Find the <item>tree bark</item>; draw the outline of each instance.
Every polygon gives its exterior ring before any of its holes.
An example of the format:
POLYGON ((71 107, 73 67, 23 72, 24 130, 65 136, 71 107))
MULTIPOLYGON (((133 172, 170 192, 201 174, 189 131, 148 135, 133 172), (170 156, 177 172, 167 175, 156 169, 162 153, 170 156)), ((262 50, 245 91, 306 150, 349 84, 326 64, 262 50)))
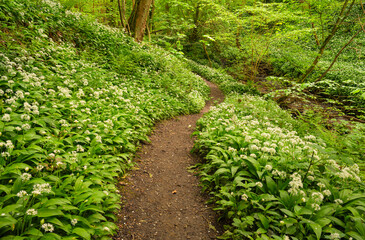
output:
POLYGON ((131 14, 128 23, 129 21, 129 26, 133 37, 134 37, 137 42, 141 42, 143 39, 147 24, 148 17, 150 12, 150 8, 152 3, 152 0, 136 0, 131 14))
POLYGON ((197 42, 199 38, 199 26, 200 10, 200 2, 198 2, 195 9, 194 24, 195 25, 190 36, 190 42, 197 42))
POLYGON ((350 0, 346 0, 343 5, 343 6, 334 26, 333 27, 330 33, 327 37, 322 44, 316 57, 311 66, 307 69, 305 73, 301 78, 299 82, 304 82, 307 77, 312 73, 319 61, 323 54, 325 49, 326 49, 327 45, 334 36, 336 33, 339 27, 343 22, 348 15, 351 10, 354 4, 355 0, 352 0, 352 2, 349 8, 345 14, 345 11, 347 6, 350 0))
POLYGON ((121 23, 123 27, 127 32, 127 33, 131 34, 131 33, 128 22, 126 21, 125 14, 126 11, 125 6, 126 8, 125 0, 122 0, 122 4, 121 4, 120 0, 118 0, 118 7, 120 18, 121 23))
POLYGON ((358 30, 356 34, 346 43, 336 55, 332 62, 325 72, 316 80, 316 82, 321 81, 323 78, 330 70, 333 67, 334 63, 335 63, 342 52, 350 43, 351 45, 351 43, 360 32, 364 30, 361 28, 362 29, 358 30))

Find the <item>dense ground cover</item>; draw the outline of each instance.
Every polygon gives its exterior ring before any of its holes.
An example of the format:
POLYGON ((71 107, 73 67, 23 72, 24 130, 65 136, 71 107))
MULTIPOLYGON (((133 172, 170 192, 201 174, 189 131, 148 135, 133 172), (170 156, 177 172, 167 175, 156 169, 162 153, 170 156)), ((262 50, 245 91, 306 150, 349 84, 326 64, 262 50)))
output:
POLYGON ((364 184, 358 175, 360 171, 357 164, 346 165, 341 160, 330 158, 331 151, 322 140, 305 131, 300 131, 300 123, 292 119, 289 114, 280 109, 275 103, 258 97, 247 95, 237 95, 226 98, 226 102, 211 110, 198 124, 201 132, 197 133, 198 139, 195 147, 206 157, 207 161, 200 169, 203 185, 212 192, 219 211, 232 221, 232 226, 224 236, 228 238, 241 239, 245 236, 254 239, 285 239, 289 236, 293 239, 334 239, 347 238, 361 239, 365 232, 364 215, 364 184))
MULTIPOLYGON (((228 220, 227 230, 222 239, 338 239, 362 239, 365 232, 364 216, 364 184, 358 164, 363 165, 362 154, 356 153, 362 149, 354 147, 352 153, 344 152, 340 145, 323 138, 327 133, 311 128, 311 124, 294 119, 274 102, 261 97, 229 91, 230 95, 226 98, 225 102, 212 109, 198 122, 197 141, 194 149, 201 153, 207 160, 199 168, 203 187, 213 195, 212 200, 217 205, 216 210, 220 211, 224 219, 228 220)), ((231 77, 223 73, 194 63, 194 70, 205 77, 216 76, 217 82, 224 89, 231 77)), ((357 137, 350 134, 337 141, 349 141, 356 144, 357 137)))
MULTIPOLYGON (((306 80, 307 83, 299 87, 299 91, 294 90, 299 86, 294 86, 292 94, 302 95, 301 91, 305 89, 320 96, 327 103, 333 104, 347 114, 363 119, 365 114, 364 106, 365 104, 365 84, 364 80, 365 76, 364 67, 364 36, 365 32, 361 31, 356 35, 362 23, 364 14, 360 3, 356 3, 345 22, 339 29, 325 50, 323 55, 314 71, 306 80), (321 80, 320 77, 332 63, 336 59, 333 66, 327 74, 321 80), (348 42, 353 38, 352 42, 348 42)), ((328 31, 333 27, 333 23, 329 25, 340 10, 329 4, 326 6, 313 6, 314 10, 303 11, 303 7, 293 5, 287 8, 281 8, 281 16, 280 21, 282 21, 279 31, 272 35, 271 44, 267 60, 271 65, 273 69, 273 74, 280 75, 285 75, 289 79, 298 79, 306 70, 311 64, 317 55, 320 46, 316 44, 316 40, 322 43, 325 38, 323 32, 328 31), (318 14, 322 14, 322 21, 328 23, 328 26, 320 25, 318 14), (313 15, 308 19, 308 12, 313 15)), ((275 4, 262 4, 257 12, 257 17, 264 19, 266 14, 277 15, 278 6, 275 4)), ((274 24, 275 20, 268 22, 267 25, 274 24)))
POLYGON ((84 16, 67 11, 54 1, 5 0, 0 3, 0 49, 0 88, 1 101, 0 138, 0 235, 2 239, 107 239, 114 231, 115 212, 119 207, 120 198, 115 185, 117 180, 132 163, 131 159, 140 141, 148 141, 147 136, 155 121, 173 116, 197 111, 201 109, 209 91, 203 80, 188 70, 185 64, 159 48, 138 45, 119 31, 102 25, 84 16))

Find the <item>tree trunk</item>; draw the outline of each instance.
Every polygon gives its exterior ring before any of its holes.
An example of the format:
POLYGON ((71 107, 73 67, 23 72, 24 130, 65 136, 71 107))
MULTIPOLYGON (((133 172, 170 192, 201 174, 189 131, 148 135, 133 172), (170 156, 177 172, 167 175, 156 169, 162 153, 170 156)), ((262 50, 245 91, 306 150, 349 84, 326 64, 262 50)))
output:
POLYGON ((148 17, 150 12, 150 8, 152 3, 152 0, 136 0, 131 14, 128 23, 129 21, 129 26, 133 36, 137 42, 141 42, 143 39, 146 28, 148 17))
POLYGON ((125 17, 126 7, 125 0, 122 0, 122 4, 121 4, 120 0, 118 0, 118 7, 120 18, 121 23, 124 29, 130 34, 131 34, 131 33, 128 22, 127 22, 125 17))
POLYGON ((190 42, 197 42, 199 38, 199 28, 198 30, 199 26, 200 10, 200 2, 198 2, 195 10, 194 23, 195 26, 194 27, 192 31, 192 34, 190 36, 190 42))
POLYGON ((153 29, 153 24, 152 20, 154 15, 155 9, 155 0, 152 0, 151 9, 149 13, 148 22, 147 29, 149 40, 150 42, 151 40, 151 34, 153 30, 152 27, 153 29))
POLYGON ((356 32, 356 34, 346 43, 336 55, 332 62, 325 72, 321 75, 319 79, 316 80, 316 82, 321 81, 323 78, 330 70, 333 67, 334 63, 335 63, 342 52, 348 45, 352 43, 352 42, 358 34, 362 31, 363 31, 363 26, 361 26, 362 28, 356 32))
POLYGON ((327 37, 322 44, 316 57, 311 66, 307 69, 305 73, 301 78, 299 82, 304 82, 307 77, 312 73, 319 61, 323 54, 325 49, 326 49, 327 45, 334 36, 336 33, 339 27, 343 22, 350 12, 354 4, 355 0, 352 0, 352 2, 349 8, 345 14, 345 11, 347 6, 350 0, 346 0, 343 5, 343 6, 334 26, 333 27, 330 33, 327 37))

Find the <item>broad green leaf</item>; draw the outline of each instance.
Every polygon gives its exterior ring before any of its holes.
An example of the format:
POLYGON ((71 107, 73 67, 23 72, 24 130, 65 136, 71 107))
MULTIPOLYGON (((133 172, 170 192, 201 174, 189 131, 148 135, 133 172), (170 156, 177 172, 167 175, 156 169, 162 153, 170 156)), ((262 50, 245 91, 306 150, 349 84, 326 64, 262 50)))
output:
POLYGON ((17 222, 17 220, 10 216, 1 216, 0 219, 0 228, 3 228, 5 226, 12 226, 13 229, 14 227, 14 226, 17 222))
POLYGON ((217 170, 214 174, 215 175, 220 175, 228 173, 230 173, 230 170, 225 168, 221 168, 217 170))
POLYGON ((266 176, 266 183, 267 187, 269 190, 271 194, 273 194, 277 193, 278 188, 277 187, 276 183, 274 181, 270 176, 266 176))
POLYGON ((53 198, 55 199, 51 199, 45 202, 43 206, 46 207, 58 205, 65 205, 70 204, 72 203, 68 200, 63 198, 53 198))
POLYGON ((280 209, 280 211, 281 211, 285 214, 290 217, 295 217, 294 213, 286 209, 280 209))
POLYGON ((232 165, 231 170, 232 177, 234 177, 236 173, 239 168, 238 166, 233 166, 232 165))
POLYGON ((269 227, 269 221, 263 214, 259 213, 258 216, 260 220, 263 225, 263 226, 267 231, 269 227))
POLYGON ((42 240, 59 240, 63 238, 59 235, 55 233, 48 233, 44 235, 41 239, 42 240))
POLYGON ((80 176, 75 182, 75 191, 80 191, 82 189, 84 176, 80 176))
POLYGON ((38 213, 37 216, 40 217, 44 217, 59 216, 64 215, 62 211, 58 209, 42 208, 43 209, 38 209, 38 213))
POLYGON ((5 213, 14 212, 16 209, 21 208, 24 206, 21 204, 12 204, 10 205, 5 206, 3 209, 0 209, 0 213, 5 213))
POLYGON ((39 237, 43 236, 43 233, 37 229, 35 228, 31 228, 31 229, 25 232, 24 235, 38 236, 39 237))
POLYGON ((72 233, 76 234, 83 238, 88 240, 91 239, 90 233, 84 229, 82 228, 77 228, 73 229, 72 233))
POLYGON ((6 194, 10 194, 11 190, 11 189, 4 185, 0 185, 0 194, 2 191, 5 192, 6 194))
POLYGON ((359 233, 351 231, 352 232, 346 232, 346 234, 357 240, 364 240, 364 237, 359 234, 359 233))
POLYGON ((322 228, 319 224, 312 222, 313 223, 309 223, 309 225, 315 233, 317 237, 317 240, 319 240, 321 238, 322 232, 322 228))

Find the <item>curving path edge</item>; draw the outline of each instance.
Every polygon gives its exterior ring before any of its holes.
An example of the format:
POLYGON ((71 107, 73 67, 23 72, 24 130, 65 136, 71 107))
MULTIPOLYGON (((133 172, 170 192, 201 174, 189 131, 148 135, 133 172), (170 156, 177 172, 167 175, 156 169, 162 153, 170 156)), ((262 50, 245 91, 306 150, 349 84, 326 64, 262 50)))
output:
POLYGON ((202 194, 198 178, 188 171, 188 167, 197 164, 200 160, 198 156, 190 153, 195 141, 191 136, 196 126, 196 121, 204 115, 215 102, 223 102, 224 96, 217 86, 207 81, 208 85, 211 89, 211 100, 207 102, 205 107, 200 113, 191 115, 181 116, 174 119, 163 121, 157 124, 154 133, 150 136, 151 144, 143 145, 136 158, 137 166, 126 178, 121 184, 124 185, 121 191, 122 199, 125 204, 119 213, 119 232, 114 236, 114 240, 128 240, 133 239, 138 240, 159 239, 163 240, 194 239, 198 240, 213 239, 222 234, 221 228, 217 223, 218 215, 205 203, 208 199, 206 195, 202 194))

